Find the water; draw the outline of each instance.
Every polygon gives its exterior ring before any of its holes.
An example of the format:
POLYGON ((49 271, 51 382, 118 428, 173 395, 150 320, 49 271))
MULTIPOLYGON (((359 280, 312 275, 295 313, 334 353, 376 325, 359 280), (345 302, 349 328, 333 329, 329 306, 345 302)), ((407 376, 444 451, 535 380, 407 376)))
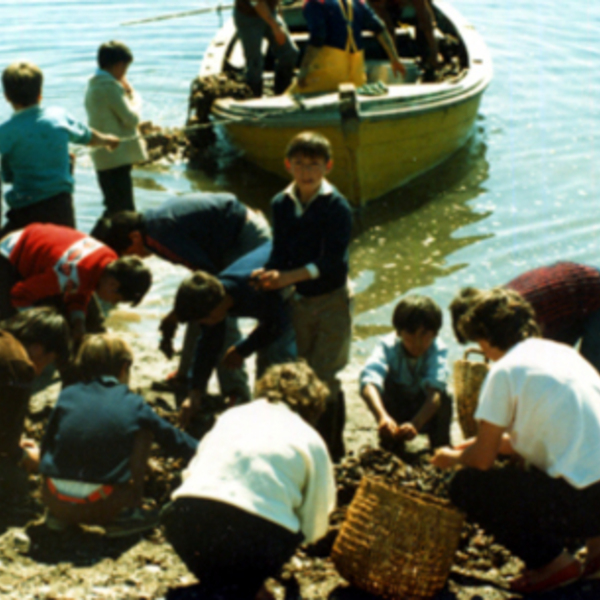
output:
MULTIPOLYGON (((588 1, 509 3, 492 0, 457 0, 454 5, 474 23, 488 44, 494 63, 494 80, 484 96, 474 134, 468 145, 437 170, 368 208, 361 219, 361 228, 351 247, 351 275, 356 288, 354 368, 358 367, 379 333, 389 330, 392 310, 399 297, 408 292, 426 293, 445 308, 458 288, 464 285, 489 286, 502 284, 527 269, 562 258, 600 265, 598 231, 600 218, 599 187, 596 165, 600 160, 600 78, 597 72, 600 56, 597 32, 600 26, 600 6, 588 1)), ((86 80, 94 71, 97 45, 110 39, 122 39, 132 48, 135 58, 128 77, 144 99, 143 117, 167 127, 184 124, 189 83, 197 73, 202 54, 222 21, 217 13, 132 27, 119 26, 123 21, 198 8, 199 3, 185 0, 172 5, 156 0, 22 1, 1 3, 3 19, 1 46, 3 64, 25 57, 39 64, 45 73, 44 104, 59 104, 84 121, 83 98, 86 80)), ((137 207, 153 207, 171 196, 197 190, 229 189, 250 205, 264 207, 272 194, 283 186, 283 181, 235 161, 216 176, 187 170, 183 164, 135 170, 137 207)), ((140 308, 140 333, 155 343, 154 323, 167 308, 183 270, 152 258, 157 283, 140 308)), ((76 201, 79 228, 87 232, 101 211, 100 197, 89 157, 85 153, 78 159, 76 201)), ((441 336, 452 342, 447 315, 441 336)), ((0 103, 0 120, 9 117, 10 106, 0 103)), ((451 342, 451 356, 457 357, 461 349, 451 342)))

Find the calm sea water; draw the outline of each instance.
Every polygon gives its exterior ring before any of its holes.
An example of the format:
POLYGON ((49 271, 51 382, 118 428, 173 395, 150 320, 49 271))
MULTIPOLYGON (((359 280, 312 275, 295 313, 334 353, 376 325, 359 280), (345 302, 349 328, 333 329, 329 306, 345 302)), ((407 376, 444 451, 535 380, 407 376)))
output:
MULTIPOLYGON (((352 278, 356 288, 354 367, 358 367, 372 346, 376 334, 390 329, 391 310, 401 295, 411 291, 430 295, 445 308, 460 285, 492 286, 503 283, 527 269, 563 258, 600 266, 600 188, 597 165, 600 161, 600 46, 596 40, 600 22, 600 5, 590 2, 541 0, 529 3, 509 3, 496 0, 457 0, 454 5, 473 22, 488 44, 494 61, 494 80, 484 96, 474 134, 468 145, 437 170, 368 208, 362 218, 362 229, 351 247, 352 278)), ((226 15, 212 14, 131 27, 120 26, 123 21, 198 8, 198 2, 68 0, 1 2, 3 20, 0 47, 3 65, 23 57, 38 63, 45 72, 44 103, 63 106, 84 120, 83 96, 87 78, 94 72, 97 45, 109 39, 121 39, 131 47, 136 58, 128 75, 144 99, 143 116, 165 127, 184 124, 189 83, 195 75, 208 43, 226 15)), ((136 204, 141 208, 154 206, 172 196, 198 190, 229 189, 250 205, 262 206, 284 182, 236 161, 217 174, 188 171, 180 164, 136 170, 136 204)), ((153 341, 155 320, 165 311, 184 271, 152 258, 157 283, 141 307, 140 334, 153 341)), ((83 153, 78 160, 76 198, 79 228, 88 231, 102 209, 90 157, 83 153)), ((10 116, 9 105, 0 103, 0 120, 10 116)), ((442 336, 452 343, 447 317, 442 336)), ((457 357, 461 349, 451 343, 452 357, 457 357)))

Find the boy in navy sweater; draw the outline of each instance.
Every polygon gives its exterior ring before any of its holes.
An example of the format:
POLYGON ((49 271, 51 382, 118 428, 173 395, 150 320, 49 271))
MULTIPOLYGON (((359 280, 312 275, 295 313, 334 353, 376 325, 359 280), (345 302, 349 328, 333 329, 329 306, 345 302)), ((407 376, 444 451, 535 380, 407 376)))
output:
POLYGON ((285 164, 293 179, 292 183, 272 199, 273 233, 273 249, 265 268, 254 273, 260 287, 266 290, 274 290, 294 285, 295 292, 292 302, 292 312, 299 356, 304 358, 330 390, 326 411, 317 425, 335 461, 343 456, 344 399, 338 374, 348 362, 351 334, 350 302, 347 281, 349 266, 349 246, 352 224, 351 210, 345 198, 324 178, 332 168, 331 148, 327 139, 318 133, 304 132, 295 137, 290 143, 286 152, 285 164))

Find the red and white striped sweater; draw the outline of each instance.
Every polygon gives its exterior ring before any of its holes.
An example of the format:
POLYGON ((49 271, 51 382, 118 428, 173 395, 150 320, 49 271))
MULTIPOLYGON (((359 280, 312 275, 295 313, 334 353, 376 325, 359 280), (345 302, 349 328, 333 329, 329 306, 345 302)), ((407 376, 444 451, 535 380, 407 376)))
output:
POLYGON ((0 254, 4 255, 15 267, 21 279, 11 290, 11 301, 14 307, 20 309, 28 308, 47 297, 63 295, 70 318, 84 315, 89 301, 107 265, 118 258, 115 252, 90 236, 70 228, 51 224, 40 224, 36 223, 7 235, 0 243, 0 254))

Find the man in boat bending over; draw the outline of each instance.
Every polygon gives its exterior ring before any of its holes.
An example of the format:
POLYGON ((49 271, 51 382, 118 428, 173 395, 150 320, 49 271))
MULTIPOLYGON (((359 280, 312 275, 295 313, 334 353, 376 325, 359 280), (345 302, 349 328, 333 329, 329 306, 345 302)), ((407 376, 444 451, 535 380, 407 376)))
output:
POLYGON ((382 22, 364 0, 306 0, 303 11, 310 37, 297 80, 290 89, 289 93, 311 93, 336 91, 341 83, 354 83, 358 88, 366 82, 362 33, 365 29, 373 32, 389 57, 394 74, 405 74, 406 70, 400 61, 392 38, 382 22))
POLYGON ((369 0, 370 5, 376 13, 384 22, 393 39, 397 23, 401 21, 404 9, 411 6, 414 10, 416 19, 416 42, 419 54, 423 56, 425 65, 432 68, 437 68, 444 59, 439 53, 438 44, 435 36, 436 20, 430 0, 369 0))
POLYGON ((268 40, 276 61, 275 72, 274 90, 275 94, 281 94, 288 88, 292 80, 299 53, 282 18, 277 13, 278 0, 236 0, 233 13, 234 20, 243 49, 246 62, 246 82, 251 89, 255 97, 262 97, 264 58, 262 52, 262 42, 264 38, 268 40))

